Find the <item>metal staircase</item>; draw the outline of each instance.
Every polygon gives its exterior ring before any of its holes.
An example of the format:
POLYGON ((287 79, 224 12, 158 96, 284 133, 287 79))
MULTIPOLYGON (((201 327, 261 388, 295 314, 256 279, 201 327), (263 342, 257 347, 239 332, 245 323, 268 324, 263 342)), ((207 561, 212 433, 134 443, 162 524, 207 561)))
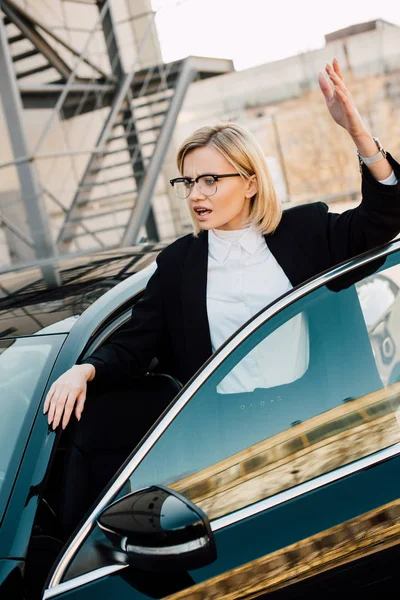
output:
MULTIPOLYGON (((152 67, 144 72, 135 74, 125 96, 122 97, 128 82, 123 82, 121 86, 123 91, 118 95, 100 134, 74 198, 58 236, 57 242, 60 252, 65 252, 76 239, 90 235, 93 244, 102 246, 104 243, 99 235, 114 231, 115 237, 112 244, 118 244, 123 232, 124 224, 117 228, 107 222, 110 215, 115 215, 117 211, 127 219, 130 211, 134 209, 137 194, 143 183, 145 174, 173 94, 169 92, 160 76, 155 90, 150 94, 146 94, 155 79, 156 68, 152 67)), ((150 239, 157 240, 157 231, 154 221, 152 213, 146 230, 150 239)))
MULTIPOLYGON (((48 156, 40 152, 47 135, 56 124, 71 123, 84 114, 100 111, 103 121, 98 130, 96 142, 90 148, 75 148, 54 152, 54 157, 79 155, 83 169, 67 207, 50 193, 46 193, 65 214, 57 232, 48 215, 42 215, 42 220, 29 242, 35 249, 38 262, 48 259, 54 264, 59 256, 136 243, 143 236, 152 241, 158 241, 157 221, 152 208, 153 194, 187 89, 194 80, 222 74, 234 70, 230 60, 191 57, 168 64, 157 64, 142 68, 142 59, 148 40, 155 31, 154 13, 149 17, 147 27, 142 28, 142 38, 137 41, 137 55, 130 69, 124 70, 109 0, 97 0, 98 19, 83 49, 76 50, 13 0, 0 0, 3 23, 0 33, 7 32, 1 48, 7 48, 12 62, 13 82, 25 109, 53 109, 31 156, 26 145, 13 144, 16 166, 19 171, 22 192, 22 165, 29 166, 32 182, 30 196, 36 195, 35 201, 38 208, 46 191, 46 181, 36 181, 35 161, 48 156), (100 67, 88 54, 91 34, 103 32, 109 68, 100 67), (47 227, 54 242, 49 242, 38 253, 39 233, 47 227)), ((4 217, 3 225, 18 233, 18 223, 8 223, 4 217)), ((21 244, 26 243, 27 236, 20 232, 21 244)), ((47 279, 53 283, 58 280, 54 274, 47 279)), ((28 218, 32 211, 26 202, 28 218)), ((0 60, 0 69, 6 70, 0 60)), ((12 119, 18 114, 11 111, 12 119)), ((13 99, 8 97, 9 106, 13 99)))
POLYGON ((123 98, 117 96, 115 105, 111 110, 88 164, 58 237, 58 249, 64 253, 77 239, 90 236, 94 247, 136 243, 142 227, 146 224, 147 238, 153 241, 158 240, 155 218, 151 211, 151 197, 184 97, 191 82, 197 77, 209 76, 214 72, 204 70, 206 60, 190 58, 165 65, 158 65, 135 73, 127 93, 123 98), (119 214, 119 222, 117 226, 109 224, 109 216, 119 214), (103 234, 107 235, 109 242, 105 242, 103 234), (110 240, 110 232, 115 235, 110 240))

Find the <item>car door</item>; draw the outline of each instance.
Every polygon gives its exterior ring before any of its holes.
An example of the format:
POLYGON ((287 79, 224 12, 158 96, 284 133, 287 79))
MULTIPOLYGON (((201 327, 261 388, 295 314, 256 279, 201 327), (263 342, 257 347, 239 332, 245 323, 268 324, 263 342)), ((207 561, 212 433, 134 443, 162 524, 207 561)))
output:
MULTIPOLYGON (((188 385, 118 473, 55 567, 44 598, 174 598, 261 598, 284 586, 330 569, 339 561, 346 562, 392 542, 393 530, 400 526, 400 481, 396 474, 400 466, 400 383, 387 377, 373 342, 374 327, 367 318, 368 302, 380 302, 379 297, 368 298, 368 284, 378 272, 395 282, 400 276, 399 244, 354 261, 296 289, 256 316, 219 350, 188 385), (110 503, 140 489, 159 484, 167 486, 204 510, 210 521, 217 550, 217 559, 202 568, 166 574, 138 569, 118 548, 111 559, 99 551, 106 539, 96 520, 110 503)), ((390 331, 395 344, 400 344, 400 331, 390 331)), ((396 294, 391 299, 392 308, 400 301, 396 294)), ((375 295, 383 288, 370 286, 375 295)))

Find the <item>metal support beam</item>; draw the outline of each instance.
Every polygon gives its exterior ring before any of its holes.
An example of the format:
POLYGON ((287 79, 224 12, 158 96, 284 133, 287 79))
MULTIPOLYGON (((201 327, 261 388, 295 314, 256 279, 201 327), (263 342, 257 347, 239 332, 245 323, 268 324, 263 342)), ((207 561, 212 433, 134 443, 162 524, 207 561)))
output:
POLYGON ((0 212, 0 222, 2 222, 4 226, 8 228, 13 234, 25 243, 28 247, 33 248, 34 248, 34 243, 21 231, 19 229, 12 221, 5 216, 0 212))
MULTIPOLYGON (((122 64, 113 20, 109 4, 108 4, 102 18, 101 23, 104 35, 107 51, 112 72, 117 81, 121 81, 125 75, 122 64)), ((100 11, 103 10, 107 0, 98 0, 97 4, 100 11)))
POLYGON ((186 93, 190 84, 198 73, 189 56, 184 62, 181 73, 164 122, 153 154, 141 188, 137 200, 136 205, 122 241, 122 245, 133 245, 137 243, 140 230, 146 222, 150 210, 152 194, 156 185, 158 175, 162 166, 171 138, 179 112, 183 103, 186 93))
MULTIPOLYGON (((36 258, 41 259, 55 256, 55 247, 51 234, 50 223, 42 205, 42 194, 33 162, 23 162, 16 165, 20 184, 20 189, 28 226, 30 230, 31 238, 35 246, 36 258)), ((21 98, 18 91, 11 58, 8 48, 6 33, 2 19, 0 19, 0 79, 1 83, 0 94, 11 143, 15 157, 28 156, 29 149, 24 130, 23 121, 23 110, 21 98)), ((61 284, 59 273, 55 264, 42 266, 42 274, 49 286, 57 286, 61 284)))

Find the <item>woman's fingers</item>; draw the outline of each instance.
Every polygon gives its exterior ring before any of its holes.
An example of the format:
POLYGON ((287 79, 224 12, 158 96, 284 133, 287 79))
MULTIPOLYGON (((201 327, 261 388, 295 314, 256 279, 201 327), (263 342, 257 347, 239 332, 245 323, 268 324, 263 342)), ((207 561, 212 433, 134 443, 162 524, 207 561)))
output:
POLYGON ((43 410, 44 414, 48 413, 48 422, 54 429, 62 422, 63 430, 67 425, 76 405, 76 412, 78 419, 82 411, 86 396, 87 382, 89 375, 85 366, 75 365, 63 374, 52 385, 46 397, 43 410))
POLYGON ((318 76, 320 88, 322 92, 324 95, 326 101, 328 102, 331 100, 333 93, 332 95, 332 90, 331 86, 329 82, 326 78, 323 73, 320 72, 318 76))
POLYGON ((326 65, 326 70, 334 86, 340 89, 346 94, 350 95, 350 94, 342 78, 334 71, 330 65, 326 65))
MULTIPOLYGON (((56 401, 52 403, 53 405, 53 411, 52 426, 53 430, 59 425, 69 393, 68 387, 64 387, 64 388, 58 397, 56 401)), ((49 413, 49 420, 50 418, 50 411, 49 413)))
POLYGON ((77 400, 78 393, 79 393, 76 389, 72 389, 69 393, 67 399, 65 403, 63 415, 62 420, 62 429, 65 429, 70 419, 73 410, 77 400))
POLYGON ((46 397, 43 410, 43 414, 45 414, 48 412, 50 404, 52 398, 56 388, 55 383, 53 383, 49 390, 49 391, 46 397))
POLYGON ((342 81, 344 80, 343 77, 338 61, 336 58, 334 58, 332 64, 333 68, 342 81))
POLYGON ((352 105, 349 98, 342 90, 338 88, 336 91, 342 104, 344 110, 347 116, 350 116, 352 113, 352 105))
POLYGON ((77 401, 75 409, 75 414, 77 419, 80 420, 81 416, 84 406, 86 398, 86 391, 80 393, 77 399, 77 401))
POLYGON ((329 81, 320 72, 319 77, 319 84, 324 95, 329 112, 336 123, 347 130, 352 137, 365 133, 365 127, 351 94, 346 85, 337 59, 333 59, 332 65, 327 64, 325 68, 329 81))
MULTIPOLYGON (((53 430, 59 425, 62 419, 62 427, 64 430, 69 421, 75 406, 79 407, 79 416, 82 411, 86 395, 85 392, 81 392, 79 388, 77 388, 64 385, 65 386, 56 386, 54 391, 49 398, 47 410, 48 410, 48 421, 49 425, 52 425, 53 430)), ((44 411, 46 413, 46 406, 44 411)))
POLYGON ((53 421, 56 408, 59 396, 63 393, 63 390, 61 386, 56 386, 51 398, 48 410, 48 424, 51 425, 53 421))

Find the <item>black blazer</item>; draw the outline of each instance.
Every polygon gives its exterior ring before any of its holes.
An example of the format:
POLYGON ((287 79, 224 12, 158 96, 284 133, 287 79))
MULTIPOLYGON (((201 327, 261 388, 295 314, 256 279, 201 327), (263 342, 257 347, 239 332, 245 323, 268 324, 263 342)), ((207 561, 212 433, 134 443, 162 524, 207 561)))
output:
MULTIPOLYGON (((144 296, 136 305, 128 324, 83 362, 93 364, 96 369, 96 382, 115 379, 119 380, 144 373, 155 356, 159 359, 164 371, 178 378, 182 383, 186 383, 210 356, 212 352, 206 305, 208 246, 208 231, 203 231, 196 237, 190 234, 178 239, 162 251, 157 258, 157 269, 147 285, 144 296)), ((356 208, 337 214, 328 212, 328 206, 321 202, 297 206, 284 211, 280 224, 274 233, 265 236, 267 245, 284 271, 293 287, 338 263, 393 239, 400 231, 400 183, 395 186, 386 186, 376 181, 367 168, 363 165, 362 182, 362 202, 356 208)), ((388 153, 388 159, 400 181, 400 166, 388 153)))

